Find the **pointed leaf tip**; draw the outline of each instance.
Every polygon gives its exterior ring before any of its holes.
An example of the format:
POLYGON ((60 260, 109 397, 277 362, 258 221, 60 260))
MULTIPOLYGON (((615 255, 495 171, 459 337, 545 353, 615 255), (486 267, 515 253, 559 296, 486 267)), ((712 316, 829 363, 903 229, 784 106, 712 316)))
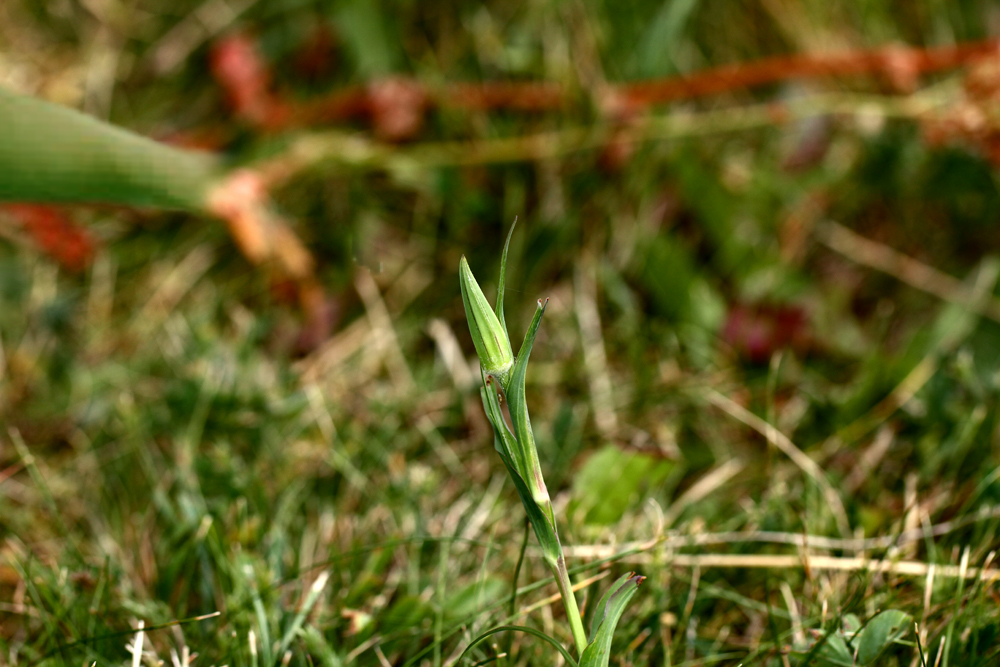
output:
POLYGON ((495 313, 506 336, 507 330, 504 312, 505 278, 507 260, 509 245, 517 220, 516 215, 514 221, 509 231, 502 251, 501 260, 500 274, 497 293, 497 300, 495 309, 495 313))
POLYGON ((630 572, 621 577, 612 585, 599 602, 596 610, 591 632, 590 643, 581 656, 580 667, 608 667, 613 634, 628 602, 641 583, 645 580, 644 576, 630 572))

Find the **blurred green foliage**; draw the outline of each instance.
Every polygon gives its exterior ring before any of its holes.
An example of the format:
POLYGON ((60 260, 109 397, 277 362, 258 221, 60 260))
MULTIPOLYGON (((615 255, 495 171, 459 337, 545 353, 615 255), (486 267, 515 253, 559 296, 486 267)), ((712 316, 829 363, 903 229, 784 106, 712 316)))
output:
MULTIPOLYGON (((809 233, 825 217, 972 285, 990 275, 1000 244, 997 172, 975 145, 930 146, 912 120, 829 116, 825 150, 802 170, 783 166, 806 129, 801 123, 640 144, 618 165, 594 149, 541 161, 421 168, 412 173, 329 164, 306 170, 274 193, 318 259, 338 325, 329 346, 303 359, 296 356, 297 314, 235 251, 224 230, 185 215, 92 208, 71 210, 103 243, 95 264, 80 276, 61 271, 11 230, 0 246, 0 650, 12 664, 122 663, 130 629, 221 611, 221 616, 146 633, 146 647, 164 661, 187 646, 206 664, 259 664, 290 630, 320 571, 331 578, 290 645, 289 664, 364 665, 389 664, 446 664, 477 633, 504 620, 521 533, 516 494, 503 479, 475 393, 457 381, 427 323, 440 318, 470 356, 455 270, 464 252, 490 298, 504 232, 516 214, 521 225, 510 249, 509 320, 513 331, 527 324, 535 297, 552 297, 527 381, 539 449, 555 501, 571 508, 566 543, 619 544, 653 538, 666 510, 676 539, 740 531, 840 537, 821 491, 761 435, 703 400, 705 387, 725 394, 775 426, 822 466, 860 534, 894 537, 915 526, 929 532, 896 548, 869 547, 867 557, 981 566, 998 544, 997 420, 1000 326, 833 252, 809 233), (750 358, 746 335, 774 326, 776 306, 805 314, 802 344, 765 345, 764 362, 750 358), (589 362, 578 271, 592 275, 604 369, 589 362), (394 327, 389 338, 355 285, 366 270, 374 277, 394 327), (675 501, 731 458, 744 463, 743 471, 682 506, 675 501), (930 375, 897 410, 878 412, 922 362, 930 375), (203 274, 176 275, 185 258, 206 249, 215 257, 203 274), (596 400, 594 378, 605 375, 612 398, 596 400), (601 432, 594 415, 610 409, 616 427, 601 432), (740 305, 744 323, 730 336, 725 327, 740 305), (826 203, 810 214, 810 196, 826 203)), ((206 133, 233 164, 280 153, 296 135, 265 135, 233 118, 208 68, 212 42, 232 30, 251 33, 273 72, 273 89, 294 102, 394 73, 429 82, 551 79, 579 91, 577 102, 556 113, 432 111, 414 145, 440 140, 483 141, 599 122, 587 86, 680 73, 772 55, 889 44, 938 45, 988 36, 992 8, 985 2, 657 2, 257 2, 207 35, 191 17, 214 2, 144 0, 132 4, 19 0, 0 6, 0 81, 100 114, 152 137, 206 133), (174 68, 156 70, 157 53, 176 42, 190 49, 174 68), (109 78, 92 75, 94 53, 118 58, 109 78)), ((612 564, 615 576, 637 567, 649 578, 620 624, 612 652, 624 664, 803 664, 820 635, 828 640, 810 659, 835 663, 864 619, 872 637, 891 609, 919 620, 926 664, 992 665, 999 641, 995 582, 821 570, 671 567, 671 554, 794 555, 794 546, 748 541, 654 549, 612 564)), ((657 109, 656 115, 695 113, 800 94, 795 85, 775 85, 657 109)), ((909 665, 917 654, 910 627, 899 642, 876 641, 880 665, 909 665)), ((822 91, 888 92, 876 76, 809 82, 822 91)), ((518 636, 509 664, 552 664, 546 646, 518 636)), ((544 578, 544 566, 529 548, 521 583, 544 578)), ((960 73, 944 72, 921 81, 955 91, 960 73)), ((518 609, 553 591, 522 590, 518 609)), ((581 581, 600 566, 572 558, 581 581)), ((852 557, 854 548, 815 548, 816 553, 852 557)), ((474 651, 479 662, 496 656, 485 643, 474 651)), ((367 135, 359 119, 345 129, 367 135)))

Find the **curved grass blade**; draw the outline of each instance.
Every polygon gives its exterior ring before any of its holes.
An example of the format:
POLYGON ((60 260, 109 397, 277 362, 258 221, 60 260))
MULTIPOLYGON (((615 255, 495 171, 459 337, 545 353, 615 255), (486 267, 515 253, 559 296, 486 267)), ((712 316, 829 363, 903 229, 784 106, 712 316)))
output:
POLYGON ((297 635, 303 624, 306 618, 312 610, 319 598, 330 576, 330 570, 325 570, 317 578, 311 587, 304 604, 283 636, 278 651, 278 655, 283 655, 297 635))
POLYGON ((532 635, 549 643, 559 651, 570 667, 578 667, 578 663, 572 657, 569 653, 556 639, 536 629, 525 626, 509 625, 505 625, 493 628, 483 633, 474 639, 459 657, 457 662, 460 663, 467 653, 479 643, 490 636, 504 631, 521 632, 532 635))
MULTIPOLYGON (((518 590, 517 586, 524 559, 529 538, 529 522, 527 520, 524 525, 524 535, 521 545, 517 562, 514 570, 512 588, 508 610, 508 616, 514 619, 516 610, 516 601, 518 594, 518 590)), ((506 649, 506 653, 510 654, 512 650, 512 636, 509 636, 506 649)))

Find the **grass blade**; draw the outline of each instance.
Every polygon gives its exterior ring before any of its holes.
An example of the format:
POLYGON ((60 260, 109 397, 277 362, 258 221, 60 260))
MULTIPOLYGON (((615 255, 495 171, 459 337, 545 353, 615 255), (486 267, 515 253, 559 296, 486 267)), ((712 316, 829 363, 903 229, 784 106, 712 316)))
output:
POLYGON ((460 663, 467 653, 479 643, 490 636, 504 631, 521 632, 534 636, 545 641, 557 649, 570 667, 578 667, 578 663, 558 641, 552 637, 536 629, 525 626, 511 625, 506 625, 493 628, 481 634, 474 639, 459 657, 457 663, 460 663))

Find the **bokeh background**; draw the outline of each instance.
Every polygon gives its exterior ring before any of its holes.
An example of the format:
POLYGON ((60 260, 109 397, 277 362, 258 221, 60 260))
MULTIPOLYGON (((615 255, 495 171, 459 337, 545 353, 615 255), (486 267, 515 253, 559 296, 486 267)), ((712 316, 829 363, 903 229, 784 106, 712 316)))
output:
MULTIPOLYGON (((619 628, 612 665, 852 664, 816 645, 823 630, 846 637, 880 609, 900 609, 918 623, 877 664, 994 664, 1000 639, 995 582, 957 577, 993 561, 1000 510, 999 390, 1000 49, 1000 11, 989 2, 762 0, 523 0, 516 2, 328 0, 6 0, 0 4, 0 86, 75 108, 170 144, 212 151, 262 177, 278 208, 311 254, 323 299, 304 309, 282 275, 243 257, 235 230, 205 216, 100 205, 0 209, 0 664, 121 664, 136 652, 134 628, 184 622, 144 633, 145 663, 345 665, 452 665, 472 637, 506 619, 524 527, 520 504, 492 447, 456 276, 462 254, 492 299, 503 241, 516 216, 507 277, 507 320, 517 341, 539 297, 551 299, 528 371, 528 397, 541 456, 579 582, 637 569, 648 577, 619 628), (880 574, 850 558, 916 564, 880 574), (810 558, 836 558, 844 567, 811 567, 810 558)), ((513 620, 568 639, 551 583, 521 591, 513 620)), ((469 665, 512 649, 506 664, 554 664, 550 647, 527 635, 482 644, 469 665)), ((547 572, 529 542, 521 586, 544 580, 547 572)), ((580 593, 591 606, 611 579, 597 579, 580 593)))

